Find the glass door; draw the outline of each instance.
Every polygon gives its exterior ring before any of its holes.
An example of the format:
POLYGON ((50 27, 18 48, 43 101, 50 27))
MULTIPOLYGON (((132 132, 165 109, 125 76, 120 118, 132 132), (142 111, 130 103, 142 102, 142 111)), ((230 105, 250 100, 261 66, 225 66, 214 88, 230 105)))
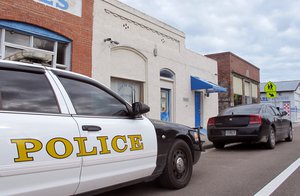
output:
POLYGON ((161 120, 164 121, 170 122, 170 90, 168 89, 161 89, 161 113, 160 117, 161 115, 161 120))

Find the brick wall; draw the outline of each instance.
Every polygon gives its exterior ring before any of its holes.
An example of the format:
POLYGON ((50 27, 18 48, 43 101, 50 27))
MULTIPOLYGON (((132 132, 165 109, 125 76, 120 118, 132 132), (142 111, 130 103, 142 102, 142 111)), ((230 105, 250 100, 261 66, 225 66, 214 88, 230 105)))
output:
MULTIPOLYGON (((233 78, 231 73, 235 73, 239 75, 243 78, 247 78, 258 83, 260 82, 259 68, 251 64, 245 60, 241 58, 230 52, 225 52, 223 53, 219 53, 206 55, 206 56, 215 60, 218 62, 218 84, 223 87, 227 88, 227 93, 219 93, 219 112, 231 106, 231 101, 232 103, 234 99, 233 88, 232 82, 233 84, 233 78)), ((259 91, 258 89, 258 93, 259 95, 259 91)))
POLYGON ((248 78, 257 82, 261 81, 260 80, 259 72, 259 68, 258 68, 246 61, 231 53, 230 54, 230 61, 232 72, 234 72, 240 75, 248 78))
POLYGON ((66 37, 72 40, 72 55, 71 57, 72 71, 91 76, 92 64, 92 38, 93 16, 93 0, 82 0, 82 16, 80 17, 70 14, 48 6, 35 2, 32 0, 24 0, 20 1, 12 0, 7 0, 3 1, 0 1, 0 19, 11 20, 21 22, 23 22, 34 25, 53 31, 66 37))
POLYGON ((219 93, 219 112, 229 107, 230 107, 231 100, 231 96, 233 96, 232 89, 232 82, 230 66, 230 53, 221 53, 219 54, 214 54, 206 55, 206 56, 215 60, 218 62, 218 85, 227 88, 227 92, 225 93, 219 93))

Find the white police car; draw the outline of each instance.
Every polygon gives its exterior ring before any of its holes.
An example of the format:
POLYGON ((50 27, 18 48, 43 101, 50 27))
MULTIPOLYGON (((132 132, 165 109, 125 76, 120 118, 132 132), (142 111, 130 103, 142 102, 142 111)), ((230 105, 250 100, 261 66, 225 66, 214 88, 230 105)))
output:
POLYGON ((199 160, 202 147, 198 131, 182 125, 168 123, 148 119, 140 115, 149 111, 149 107, 141 103, 135 103, 131 106, 115 93, 92 79, 78 74, 46 67, 6 61, 0 61, 0 195, 69 195, 85 193, 93 194, 99 191, 105 191, 134 183, 156 179, 165 187, 177 189, 187 186, 192 174, 193 164, 199 160))

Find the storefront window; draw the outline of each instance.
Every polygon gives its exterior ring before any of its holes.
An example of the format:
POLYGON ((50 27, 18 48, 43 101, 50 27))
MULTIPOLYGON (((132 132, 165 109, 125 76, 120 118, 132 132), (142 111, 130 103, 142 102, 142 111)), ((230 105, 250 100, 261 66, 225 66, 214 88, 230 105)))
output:
POLYGON ((245 104, 250 104, 252 100, 251 99, 251 88, 250 90, 251 87, 250 82, 245 82, 244 85, 245 101, 245 104))
POLYGON ((49 51, 53 51, 54 49, 54 41, 51 41, 39 38, 34 37, 33 47, 35 48, 49 51))
POLYGON ((70 40, 54 32, 32 25, 12 21, 0 20, 0 58, 10 60, 16 61, 31 62, 40 63, 54 67, 70 70, 71 62, 71 49, 70 51, 71 45, 70 40), (56 58, 56 61, 52 60, 56 58))
POLYGON ((5 58, 9 57, 13 57, 11 56, 16 55, 22 52, 24 50, 20 49, 11 47, 5 47, 5 58))
POLYGON ((2 30, 0 27, 0 59, 3 59, 1 58, 2 56, 2 30))
POLYGON ((57 52, 57 63, 60 64, 65 64, 65 60, 66 56, 65 58, 66 52, 67 44, 62 43, 58 43, 57 52))
POLYGON ((19 45, 26 46, 30 46, 30 36, 15 32, 16 31, 12 31, 6 30, 5 33, 5 42, 7 42, 19 45))
POLYGON ((251 85, 252 95, 252 103, 258 103, 258 85, 252 83, 251 85))
POLYGON ((237 105, 241 105, 242 103, 242 95, 236 94, 234 94, 234 105, 236 106, 237 105))
POLYGON ((113 78, 112 77, 111 84, 111 89, 117 93, 129 103, 132 103, 142 101, 142 83, 140 82, 128 80, 113 78))

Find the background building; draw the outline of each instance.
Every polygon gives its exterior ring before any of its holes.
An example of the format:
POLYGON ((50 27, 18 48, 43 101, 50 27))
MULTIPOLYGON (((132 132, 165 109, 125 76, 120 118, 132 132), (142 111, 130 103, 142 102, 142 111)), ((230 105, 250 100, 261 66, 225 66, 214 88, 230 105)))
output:
POLYGON ((9 0, 0 2, 0 55, 1 59, 29 61, 39 63, 43 63, 49 66, 69 70, 91 76, 110 87, 130 103, 140 101, 149 105, 151 110, 147 115, 152 118, 173 122, 181 123, 191 126, 205 126, 208 118, 218 113, 218 92, 227 91, 218 85, 217 68, 217 61, 196 53, 185 48, 185 34, 178 30, 156 19, 142 13, 116 0, 78 0, 74 1, 30 0, 18 1, 9 0))
POLYGON ((300 80, 296 80, 292 81, 285 81, 273 82, 276 86, 277 97, 275 98, 267 98, 264 90, 264 86, 268 83, 261 83, 260 86, 260 90, 261 102, 270 103, 274 103, 278 108, 279 106, 281 111, 286 111, 288 114, 288 118, 293 122, 300 122, 300 110, 299 112, 300 106, 300 80))
POLYGON ((218 113, 218 94, 212 92, 224 91, 224 89, 217 86, 218 81, 217 74, 217 63, 213 60, 189 50, 185 48, 185 34, 178 30, 162 22, 126 5, 115 0, 103 0, 101 1, 95 1, 94 8, 93 45, 93 67, 92 76, 96 79, 109 86, 123 97, 129 102, 141 101, 149 105, 151 109, 147 115, 152 118, 173 122, 182 123, 191 126, 205 126, 208 118, 218 113))
POLYGON ((28 61, 38 61, 41 59, 51 66, 74 71, 91 76, 91 53, 92 39, 93 5, 93 0, 81 0, 71 1, 63 0, 57 1, 47 0, 26 0, 20 1, 10 0, 0 1, 0 59, 18 60, 25 57, 28 61))
POLYGON ((255 66, 238 56, 230 52, 223 52, 225 53, 208 54, 206 56, 215 60, 218 62, 218 79, 219 85, 227 88, 228 89, 227 93, 219 93, 219 111, 220 112, 228 107, 243 104, 259 103, 259 90, 260 76, 260 72, 259 68, 255 66))

